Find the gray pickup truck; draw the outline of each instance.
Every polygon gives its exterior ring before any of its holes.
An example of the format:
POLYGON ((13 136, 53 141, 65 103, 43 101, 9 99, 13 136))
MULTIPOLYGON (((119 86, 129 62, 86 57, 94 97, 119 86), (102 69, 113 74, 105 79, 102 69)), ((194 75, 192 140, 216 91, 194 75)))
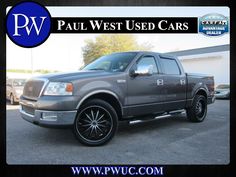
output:
POLYGON ((24 87, 23 94, 20 99, 20 107, 21 116, 26 120, 37 125, 49 127, 72 126, 76 137, 81 143, 92 146, 101 145, 109 141, 114 135, 117 129, 118 121, 127 120, 138 120, 149 117, 154 118, 158 116, 179 112, 185 109, 189 120, 193 122, 202 122, 206 116, 207 112, 207 105, 214 102, 214 78, 211 76, 185 73, 179 60, 175 57, 164 54, 149 52, 123 52, 103 56, 84 67, 81 71, 70 73, 51 74, 33 78, 27 81, 24 87))

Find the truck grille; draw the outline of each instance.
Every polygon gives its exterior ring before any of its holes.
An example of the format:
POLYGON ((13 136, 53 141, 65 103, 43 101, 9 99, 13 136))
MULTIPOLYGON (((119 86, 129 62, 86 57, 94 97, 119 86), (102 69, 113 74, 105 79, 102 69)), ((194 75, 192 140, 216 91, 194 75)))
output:
POLYGON ((31 99, 37 99, 39 96, 45 82, 46 81, 40 80, 30 80, 28 81, 27 81, 24 87, 23 94, 23 96, 31 99))
POLYGON ((23 105, 22 106, 22 110, 27 113, 33 115, 35 114, 35 109, 31 107, 23 105))

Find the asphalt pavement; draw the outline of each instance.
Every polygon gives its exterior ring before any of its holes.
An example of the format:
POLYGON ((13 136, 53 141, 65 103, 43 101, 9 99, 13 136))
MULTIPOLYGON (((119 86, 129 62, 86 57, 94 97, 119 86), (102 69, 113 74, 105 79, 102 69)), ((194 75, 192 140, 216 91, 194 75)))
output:
POLYGON ((208 107, 208 113, 204 122, 200 123, 192 123, 187 120, 184 114, 147 122, 130 125, 121 123, 115 136, 107 145, 96 147, 88 147, 81 144, 76 140, 70 129, 52 129, 40 127, 27 122, 20 117, 19 106, 14 104, 14 106, 7 104, 7 115, 6 156, 8 164, 228 164, 230 159, 229 154, 230 147, 229 138, 229 127, 230 123, 229 106, 229 100, 216 100, 216 102, 208 107))

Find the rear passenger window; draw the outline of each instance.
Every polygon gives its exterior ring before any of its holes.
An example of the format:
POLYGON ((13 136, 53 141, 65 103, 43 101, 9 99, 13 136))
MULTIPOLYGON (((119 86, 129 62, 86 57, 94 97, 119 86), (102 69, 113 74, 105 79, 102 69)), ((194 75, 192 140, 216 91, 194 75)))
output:
POLYGON ((157 68, 155 60, 155 58, 151 56, 145 56, 143 57, 139 60, 139 61, 137 65, 137 67, 144 66, 149 66, 149 65, 153 66, 153 73, 157 73, 157 68))
POLYGON ((177 63, 176 60, 172 59, 162 58, 160 58, 161 63, 165 74, 174 75, 180 75, 180 71, 177 63))

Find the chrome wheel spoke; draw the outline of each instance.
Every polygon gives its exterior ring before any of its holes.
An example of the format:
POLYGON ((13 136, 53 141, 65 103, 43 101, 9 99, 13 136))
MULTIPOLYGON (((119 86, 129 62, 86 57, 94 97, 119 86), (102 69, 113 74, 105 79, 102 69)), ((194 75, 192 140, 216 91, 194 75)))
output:
POLYGON ((97 120, 99 122, 104 116, 104 114, 100 116, 97 120))
POLYGON ((87 122, 87 123, 91 124, 91 121, 89 120, 84 119, 83 121, 87 122))
POLYGON ((92 117, 91 119, 89 115, 85 113, 86 117, 91 121, 92 121, 92 117))
POLYGON ((91 129, 91 126, 89 127, 85 130, 81 133, 84 133, 91 129))
POLYGON ((108 120, 101 120, 103 121, 98 121, 99 124, 104 123, 108 122, 106 121, 108 120))
POLYGON ((86 127, 91 126, 91 124, 83 124, 80 126, 86 127))
POLYGON ((95 120, 94 114, 92 108, 91 110, 92 120, 95 120))
POLYGON ((101 127, 106 127, 106 125, 100 124, 97 125, 101 127))
POLYGON ((97 127, 99 131, 103 134, 104 132, 99 126, 97 127))
POLYGON ((89 136, 91 136, 94 128, 95 127, 91 126, 91 130, 90 131, 89 136))
POLYGON ((98 134, 97 127, 96 125, 94 128, 94 129, 96 136, 98 134))
POLYGON ((99 109, 96 114, 95 120, 97 120, 99 113, 99 109))

